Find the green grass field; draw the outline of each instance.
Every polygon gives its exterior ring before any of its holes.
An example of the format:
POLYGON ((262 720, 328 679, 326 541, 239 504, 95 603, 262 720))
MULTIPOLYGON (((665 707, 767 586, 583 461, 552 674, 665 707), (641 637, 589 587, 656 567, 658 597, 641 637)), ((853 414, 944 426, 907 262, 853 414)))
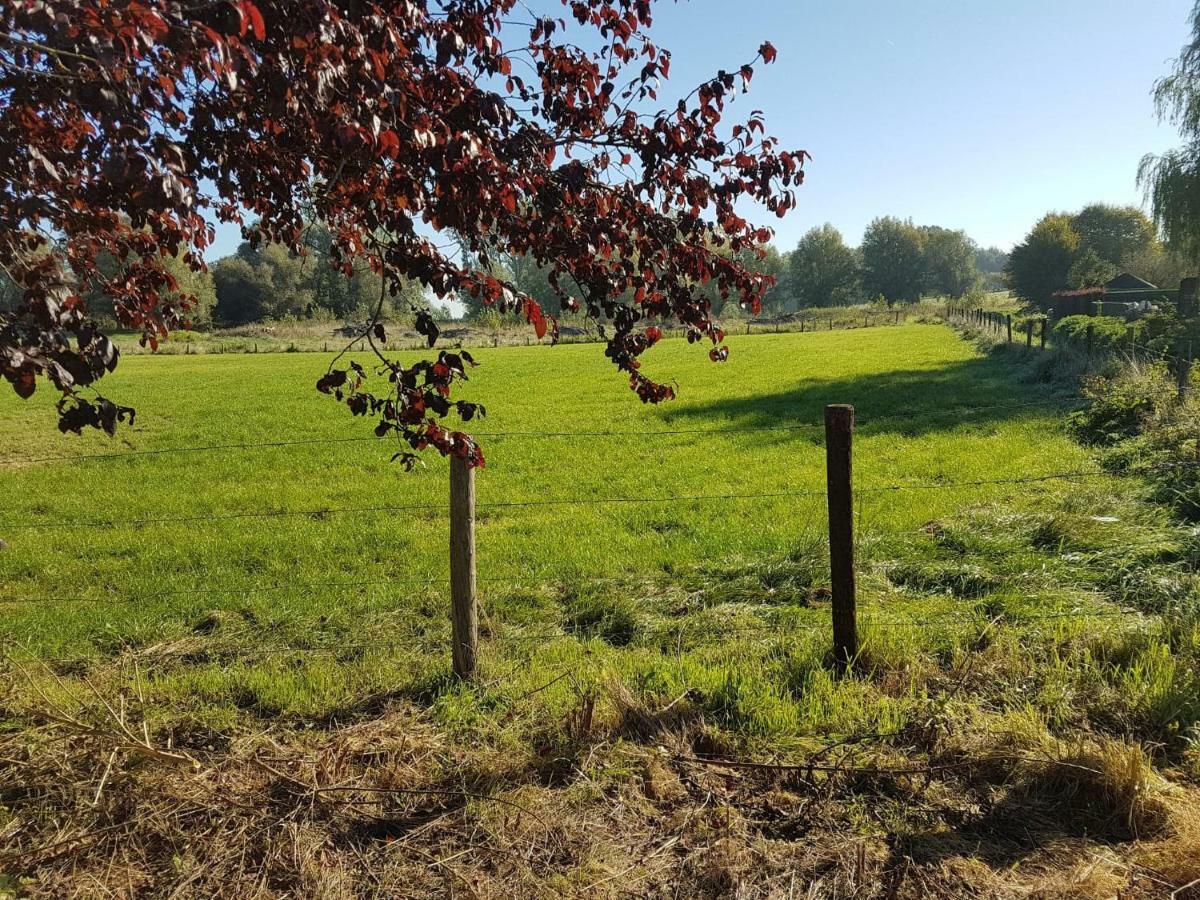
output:
MULTIPOLYGON (((484 614, 480 683, 466 688, 449 677, 447 463, 433 457, 410 475, 388 462, 393 449, 312 387, 327 358, 309 354, 137 357, 124 361, 105 393, 138 408, 137 426, 116 440, 57 436, 48 395, 29 403, 0 397, 0 482, 6 502, 0 526, 0 634, 8 679, 0 704, 2 730, 35 741, 46 721, 112 722, 114 695, 129 699, 151 740, 204 754, 269 732, 272 748, 336 724, 335 742, 399 715, 444 740, 410 777, 489 792, 571 783, 576 810, 628 785, 630 744, 686 740, 691 752, 791 759, 832 742, 906 735, 892 754, 975 754, 999 741, 1057 759, 1070 747, 1122 747, 1102 760, 1144 758, 1126 738, 1169 748, 1170 765, 1200 767, 1190 752, 1200 714, 1200 631, 1193 619, 1159 617, 1195 593, 1200 539, 1148 500, 1137 481, 1108 476, 1038 478, 1098 470, 1063 428, 1074 386, 1056 377, 1051 357, 1007 347, 985 352, 942 325, 730 338, 732 358, 721 367, 681 341, 664 341, 645 358, 652 374, 677 381, 679 401, 652 408, 639 403, 593 345, 484 348, 464 394, 490 411, 478 428, 489 463, 477 476, 479 575, 484 614), (830 672, 822 405, 854 403, 862 653, 856 678, 838 679, 830 672), (286 446, 231 448, 232 444, 281 442, 286 446)), ((909 810, 877 797, 869 811, 838 807, 838 828, 865 829, 869 817, 894 816, 889 829, 916 829, 909 810)), ((1103 803, 1132 818, 1137 787, 1103 803)), ((567 873, 548 896, 591 879, 592 868, 567 873)))
MULTIPOLYGON (((854 402, 861 422, 855 449, 858 487, 1013 478, 1089 468, 1085 453, 1059 433, 1063 406, 1015 406, 1047 398, 1047 390, 1015 385, 1003 363, 981 357, 945 328, 916 327, 733 339, 731 361, 718 367, 681 342, 664 344, 647 363, 679 384, 681 400, 656 408, 640 405, 593 346, 483 349, 467 393, 491 411, 477 430, 519 434, 483 439, 489 465, 478 475, 480 579, 485 594, 508 590, 510 581, 569 584, 581 578, 682 573, 698 565, 743 565, 805 549, 824 533, 822 429, 770 430, 820 422, 823 403, 854 402), (488 507, 495 503, 807 492, 815 496, 488 507), (608 431, 618 435, 574 437, 570 433, 608 431)), ((52 410, 6 398, 0 407, 6 507, 0 533, 10 546, 0 557, 7 607, 4 636, 58 654, 163 640, 191 628, 208 610, 245 607, 295 636, 342 621, 351 632, 363 614, 410 613, 428 578, 440 589, 447 570, 446 464, 430 455, 427 467, 408 475, 388 462, 392 447, 372 441, 19 463, 22 457, 355 437, 368 429, 311 389, 325 358, 299 354, 127 360, 107 391, 140 409, 139 425, 114 443, 100 436, 53 438, 52 410), (288 514, 269 518, 204 519, 245 513, 288 514), (196 517, 194 521, 136 525, 129 521, 196 517), (372 507, 429 507, 370 512, 372 507), (262 597, 238 592, 267 588, 262 597)), ((859 529, 868 541, 905 535, 930 520, 1003 497, 1022 507, 1044 493, 1076 488, 1049 483, 861 495, 859 529)))

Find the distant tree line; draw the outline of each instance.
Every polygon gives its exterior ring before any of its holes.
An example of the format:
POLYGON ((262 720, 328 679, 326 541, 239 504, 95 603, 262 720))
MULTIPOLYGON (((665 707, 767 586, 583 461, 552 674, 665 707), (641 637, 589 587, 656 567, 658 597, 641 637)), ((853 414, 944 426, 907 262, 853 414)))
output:
POLYGON ((1009 285, 1017 295, 1044 308, 1053 304, 1052 295, 1057 291, 1102 286, 1120 272, 1128 272, 1160 287, 1175 287, 1189 272, 1185 258, 1159 241, 1155 224, 1137 207, 1093 204, 1076 213, 1051 212, 1042 217, 1023 240, 1013 248, 1006 269, 1009 285))
POLYGON ((911 302, 928 295, 960 297, 979 287, 1003 268, 1007 256, 998 248, 980 248, 962 231, 936 226, 917 226, 911 221, 888 216, 875 219, 868 225, 859 248, 848 247, 837 229, 828 224, 811 229, 787 256, 779 291, 781 300, 793 308, 837 305, 878 299, 890 305, 899 302, 911 302))
MULTIPOLYGON (((1128 271, 1162 287, 1173 286, 1187 273, 1185 263, 1158 240, 1154 223, 1137 208, 1093 204, 1074 214, 1048 213, 1009 254, 995 247, 979 247, 965 232, 885 215, 870 222, 858 247, 847 246, 840 231, 829 223, 810 229, 790 252, 780 252, 774 245, 737 251, 737 261, 776 280, 764 300, 765 315, 782 315, 806 308, 870 302, 907 303, 928 296, 960 298, 974 291, 1011 288, 1021 297, 1046 306, 1055 291, 1103 284, 1120 271, 1128 271)), ((233 254, 214 261, 205 273, 194 273, 180 260, 167 263, 184 293, 198 298, 190 316, 194 327, 227 326, 287 318, 351 321, 365 319, 380 301, 381 281, 364 260, 345 267, 330 256, 331 234, 317 222, 306 230, 304 255, 292 254, 279 245, 242 243, 233 254)), ((487 268, 557 314, 561 295, 582 296, 579 285, 555 282, 551 270, 529 257, 488 259, 487 268)), ((386 319, 407 320, 413 307, 431 308, 430 298, 414 283, 399 298, 382 297, 386 319)), ((728 317, 737 307, 711 284, 696 284, 694 288, 709 300, 715 314, 728 317)), ((467 318, 500 321, 504 318, 476 298, 461 297, 467 318)), ((101 318, 111 314, 111 303, 98 294, 88 297, 89 305, 101 318)), ((0 278, 0 306, 12 306, 18 299, 0 278)), ((433 303, 434 314, 448 315, 447 308, 433 303)))

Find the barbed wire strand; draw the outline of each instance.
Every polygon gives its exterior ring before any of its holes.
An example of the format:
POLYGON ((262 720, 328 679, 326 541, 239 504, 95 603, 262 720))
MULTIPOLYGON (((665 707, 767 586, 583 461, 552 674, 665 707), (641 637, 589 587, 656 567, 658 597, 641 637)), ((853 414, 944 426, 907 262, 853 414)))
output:
MULTIPOLYGON (((718 435, 780 431, 820 430, 824 428, 824 422, 780 423, 744 424, 730 427, 570 431, 548 431, 540 430, 473 432, 473 436, 480 439, 494 439, 651 438, 662 436, 695 435, 718 435)), ((62 461, 89 461, 147 456, 256 449, 266 449, 316 445, 332 445, 380 440, 372 435, 202 445, 80 454, 66 454, 38 457, 17 461, 28 464, 62 461)), ((975 412, 1088 402, 1084 397, 1062 397, 1020 402, 921 411, 917 410, 861 419, 856 424, 865 429, 877 423, 933 417, 959 416, 975 412)))
MULTIPOLYGON (((184 653, 159 654, 160 659, 205 655, 218 658, 240 659, 285 654, 339 655, 374 650, 383 652, 414 649, 414 642, 427 641, 430 650, 441 649, 450 639, 448 634, 409 634, 404 641, 390 642, 375 641, 342 643, 331 645, 293 644, 258 647, 192 647, 184 653)), ((782 639, 795 632, 831 631, 831 622, 788 621, 767 623, 698 622, 634 631, 630 641, 711 636, 717 643, 690 648, 697 650, 718 646, 730 634, 768 633, 782 639)), ((1003 624, 1014 626, 1031 622, 1074 620, 1084 621, 1122 619, 1131 624, 1152 624, 1154 619, 1134 611, 1114 610, 1074 610, 1050 613, 1006 614, 997 617, 1003 624)), ((539 643, 568 639, 605 640, 602 627, 565 625, 554 631, 489 635, 480 642, 482 647, 539 643)), ((927 627, 943 624, 965 627, 974 625, 963 613, 986 614, 978 609, 929 615, 886 619, 860 614, 859 626, 863 628, 927 627)), ((48 663, 73 664, 152 659, 154 647, 137 650, 128 648, 117 654, 82 656, 40 656, 32 652, 20 658, 48 663)), ((230 637, 256 637, 253 633, 230 637)))
MULTIPOLYGON (((119 520, 61 520, 46 522, 0 522, 0 529, 21 530, 140 527, 167 524, 192 524, 250 519, 269 519, 291 517, 322 518, 335 515, 407 511, 433 511, 446 514, 449 508, 442 504, 419 504, 376 505, 356 507, 329 507, 306 510, 270 510, 201 515, 154 517, 119 520)), ((486 501, 476 504, 476 509, 505 509, 576 505, 649 504, 814 496, 825 496, 825 490, 799 490, 709 494, 676 495, 659 497, 576 497, 521 501, 486 501)), ((1112 473, 1099 470, 1080 470, 1010 478, 897 484, 854 488, 856 493, 874 493, 916 490, 943 490, 965 487, 1035 483, 1054 480, 1113 477, 1112 473)))

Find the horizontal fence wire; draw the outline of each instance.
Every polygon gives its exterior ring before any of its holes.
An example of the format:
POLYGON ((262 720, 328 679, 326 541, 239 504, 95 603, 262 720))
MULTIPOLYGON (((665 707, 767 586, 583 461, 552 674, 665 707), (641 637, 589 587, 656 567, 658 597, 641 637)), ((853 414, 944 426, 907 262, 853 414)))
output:
MULTIPOLYGON (((723 435, 743 433, 786 432, 824 429, 824 422, 742 424, 728 427, 627 430, 552 431, 538 430, 472 432, 472 436, 479 439, 549 439, 650 438, 689 435, 723 435)), ((319 438, 256 442, 230 443, 82 454, 63 454, 18 460, 27 464, 62 461, 89 461, 163 455, 345 444, 381 440, 373 435, 319 438)), ((880 423, 934 417, 958 416, 976 412, 1086 403, 1086 398, 1075 396, 1027 401, 921 411, 912 411, 858 419, 857 427, 868 427, 880 423)))
MULTIPOLYGON (((424 588, 435 586, 446 587, 449 583, 449 574, 419 576, 416 572, 401 572, 395 577, 355 580, 321 581, 177 588, 123 596, 0 596, 0 606, 23 605, 92 604, 108 606, 154 603, 176 597, 242 596, 275 593, 292 593, 311 595, 319 592, 373 587, 424 588)), ((640 575, 584 576, 565 573, 555 576, 476 576, 485 591, 495 588, 522 587, 548 590, 567 585, 595 585, 614 584, 630 588, 649 587, 688 589, 685 584, 670 582, 652 574, 640 575)), ((1098 547, 1074 547, 1066 540, 1061 553, 1096 555, 1144 550, 1175 552, 1171 544, 1183 540, 1199 540, 1200 533, 1189 532, 1181 534, 1168 534, 1141 541, 1124 541, 1114 546, 1098 547)), ((855 542, 861 542, 864 538, 879 539, 880 535, 859 533, 855 542)), ((920 532, 902 532, 892 537, 911 538, 920 532)), ((755 578, 752 573, 738 577, 755 578)))
MULTIPOLYGON (((292 592, 311 594, 317 591, 367 587, 423 587, 435 585, 449 585, 450 574, 411 578, 387 578, 341 581, 296 582, 283 584, 251 585, 233 585, 218 587, 178 588, 130 596, 74 596, 0 597, 0 605, 17 604, 95 603, 117 605, 136 603, 150 603, 176 596, 235 596, 249 594, 292 592)), ((487 586, 530 587, 553 588, 565 583, 590 585, 613 583, 631 585, 658 582, 653 576, 579 576, 565 573, 557 577, 477 576, 476 581, 487 586)))
MULTIPOLYGON (((329 656, 416 649, 433 651, 443 649, 449 637, 446 633, 431 634, 409 634, 402 641, 356 641, 325 644, 290 644, 251 647, 207 646, 192 647, 180 653, 155 653, 155 648, 127 648, 109 655, 41 656, 23 647, 7 649, 4 656, 18 662, 63 664, 146 662, 165 662, 182 657, 210 656, 214 662, 285 654, 329 656), (12 650, 26 650, 22 656, 12 650)), ((1158 619, 1135 611, 1121 609, 1004 614, 988 616, 981 610, 964 610, 933 615, 879 618, 860 610, 859 626, 865 629, 918 627, 923 628, 939 625, 974 627, 982 617, 997 625, 1017 626, 1034 622, 1116 620, 1138 625, 1154 624, 1158 619)), ((798 632, 829 632, 829 621, 788 621, 770 623, 727 623, 697 622, 636 630, 630 643, 668 639, 691 640, 700 637, 711 637, 715 643, 692 646, 689 651, 719 646, 731 635, 762 635, 782 639, 798 632)), ((601 630, 593 626, 567 626, 551 630, 493 634, 481 639, 481 645, 496 647, 541 644, 568 639, 605 641, 601 630)), ((250 638, 260 636, 255 633, 226 635, 232 638, 250 638)))
MULTIPOLYGON (((434 503, 315 508, 306 510, 265 510, 199 515, 136 518, 123 520, 62 520, 43 522, 0 522, 0 529, 19 530, 138 527, 168 524, 195 524, 251 519, 270 519, 292 517, 322 518, 327 516, 406 511, 447 512, 447 505, 434 503)), ((653 497, 575 497, 520 501, 484 501, 476 504, 476 509, 495 509, 622 504, 647 504, 824 496, 825 490, 802 490, 676 495, 653 497)), ((1076 470, 1039 475, 1008 478, 904 483, 857 487, 854 493, 873 493, 927 490, 946 490, 964 487, 1023 484, 1059 480, 1113 477, 1118 473, 1101 470, 1076 470)), ((1141 469, 1138 474, 1151 474, 1155 469, 1141 469)), ((1189 464, 1179 463, 1169 467, 1179 468, 1189 464)))

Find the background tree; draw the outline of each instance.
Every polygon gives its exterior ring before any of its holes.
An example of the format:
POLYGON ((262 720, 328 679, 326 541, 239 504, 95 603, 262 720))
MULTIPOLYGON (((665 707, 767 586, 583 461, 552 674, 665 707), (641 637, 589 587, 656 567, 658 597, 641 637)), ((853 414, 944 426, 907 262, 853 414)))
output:
POLYGON ((242 324, 267 318, 271 313, 269 306, 274 289, 270 270, 260 262, 255 262, 242 255, 235 255, 220 259, 212 268, 217 300, 215 314, 220 321, 227 324, 242 324))
MULTIPOLYGON (((318 220, 330 228, 330 256, 339 266, 365 259, 393 298, 414 280, 440 299, 465 294, 503 310, 518 310, 539 336, 556 333, 553 312, 491 270, 491 260, 525 255, 583 288, 581 298, 559 293, 559 304, 608 319, 606 355, 645 402, 667 400, 674 391, 648 377, 639 357, 662 335, 654 321, 676 320, 720 362, 729 354, 710 302, 693 288, 698 282, 756 312, 771 281, 741 264, 741 251, 769 243, 771 233, 737 214, 748 199, 781 216, 794 207, 807 153, 779 148, 756 111, 730 126, 726 105, 777 52, 768 42, 744 65, 725 69, 656 111, 672 57, 649 40, 651 0, 571 0, 565 19, 535 18, 526 26, 506 25, 516 0, 484 0, 435 7, 363 1, 350 14, 339 0, 238 0, 219 4, 147 0, 115 6, 108 0, 41 0, 0 6, 0 264, 24 294, 16 312, 0 314, 0 372, 24 398, 45 378, 61 393, 60 428, 75 431, 94 425, 111 432, 131 412, 89 391, 118 361, 117 350, 90 318, 80 289, 87 284, 110 296, 122 325, 139 330, 152 347, 188 313, 163 259, 180 254, 197 271, 213 235, 205 214, 243 225, 251 245, 277 244, 292 254, 302 251, 306 221, 318 220), (428 236, 428 228, 463 235, 473 255, 466 264, 428 236), (516 51, 539 75, 531 84, 512 65, 516 51), (105 252, 120 264, 111 277, 96 267, 105 252), (245 208, 259 216, 251 226, 242 221, 245 208)), ((403 462, 428 446, 480 465, 483 455, 470 436, 441 423, 451 413, 468 422, 481 411, 475 404, 448 399, 472 362, 461 352, 405 363, 382 352, 381 306, 356 339, 377 355, 375 381, 361 364, 329 371, 316 385, 397 441, 403 462)), ((434 345, 439 332, 427 310, 416 310, 415 325, 434 345)))
MULTIPOLYGON (((777 283, 783 272, 783 260, 777 249, 769 244, 748 243, 735 250, 729 242, 717 237, 711 246, 716 256, 744 269, 755 277, 762 280, 763 290, 760 300, 760 309, 767 309, 773 313, 782 312, 786 292, 778 289, 777 283)), ((737 297, 717 282, 697 279, 692 286, 697 296, 706 303, 712 314, 717 316, 726 315, 733 311, 741 311, 742 305, 737 297)))
POLYGON ((1008 253, 993 246, 991 247, 977 247, 975 257, 977 270, 984 275, 992 273, 1003 273, 1008 261, 1008 253))
POLYGON ((1196 268, 1178 254, 1169 250, 1157 240, 1145 250, 1122 259, 1118 268, 1131 273, 1157 286, 1171 288, 1178 286, 1182 279, 1194 273, 1196 268))
POLYGON ((960 298, 979 283, 980 278, 976 263, 976 245, 962 230, 952 230, 936 226, 924 226, 921 230, 923 234, 923 253, 925 289, 937 295, 960 298))
POLYGON ((996 247, 976 248, 976 268, 980 272, 982 285, 985 290, 992 291, 998 291, 1007 288, 1007 278, 1005 272, 1007 266, 1009 254, 996 247))
POLYGON ((184 297, 191 298, 187 313, 187 322, 193 330, 202 330, 211 327, 213 323, 216 301, 215 281, 210 271, 192 269, 181 257, 169 257, 164 262, 166 270, 174 279, 177 285, 177 302, 181 302, 184 297))
POLYGON ((1011 252, 1007 269, 1009 283, 1018 296, 1044 307, 1049 305, 1053 293, 1068 287, 1072 268, 1080 248, 1080 237, 1072 225, 1072 216, 1060 213, 1049 213, 1040 220, 1021 243, 1015 246, 1011 252))
POLYGON ((1090 247, 1078 252, 1068 271, 1066 286, 1075 289, 1098 287, 1102 286, 1112 279, 1118 272, 1117 266, 1103 257, 1095 250, 1090 247))
POLYGON ((925 281, 924 234, 910 221, 888 216, 874 219, 865 231, 860 249, 861 257, 863 290, 868 298, 882 296, 889 305, 898 301, 914 301, 921 296, 925 281))
POLYGON ((213 266, 216 306, 213 314, 223 324, 242 324, 269 319, 326 316, 347 321, 369 317, 378 305, 380 318, 385 321, 412 320, 410 309, 424 309, 427 305, 422 288, 410 281, 401 279, 396 297, 386 295, 382 278, 372 270, 366 260, 355 259, 339 263, 331 254, 332 238, 328 230, 319 224, 310 223, 306 228, 302 253, 297 254, 278 244, 257 245, 243 241, 234 255, 217 261, 213 266))
POLYGON ((512 274, 513 281, 521 291, 533 298, 545 308, 553 308, 558 300, 558 295, 549 280, 552 269, 539 265, 534 258, 526 256, 507 258, 503 264, 512 274))
POLYGON ((860 267, 857 251, 845 245, 842 235, 833 225, 827 223, 811 229, 802 237, 793 251, 789 254, 786 285, 796 304, 801 308, 849 304, 858 299, 860 290, 860 267))
POLYGON ((1154 223, 1140 210, 1131 206, 1121 207, 1098 203, 1085 207, 1072 218, 1071 226, 1080 238, 1080 249, 1085 253, 1089 251, 1099 259, 1110 263, 1115 270, 1122 260, 1139 254, 1150 248, 1156 240, 1154 223))
POLYGON ((305 235, 305 255, 302 261, 300 275, 311 294, 313 309, 343 320, 367 317, 380 298, 383 282, 379 275, 372 271, 366 260, 356 259, 349 263, 349 273, 332 257, 333 237, 328 228, 321 223, 310 223, 305 235))
POLYGON ((1200 1, 1193 7, 1191 40, 1182 48, 1172 73, 1158 81, 1153 92, 1159 118, 1178 127, 1184 140, 1183 145, 1158 156, 1146 155, 1139 166, 1138 179, 1150 200, 1155 221, 1163 233, 1169 246, 1193 265, 1200 262, 1200 1))
POLYGON ((763 257, 745 261, 745 267, 761 276, 772 279, 773 283, 764 291, 762 302, 763 309, 773 315, 782 315, 789 311, 788 291, 784 283, 786 279, 788 268, 788 261, 773 244, 767 244, 763 250, 763 257))

